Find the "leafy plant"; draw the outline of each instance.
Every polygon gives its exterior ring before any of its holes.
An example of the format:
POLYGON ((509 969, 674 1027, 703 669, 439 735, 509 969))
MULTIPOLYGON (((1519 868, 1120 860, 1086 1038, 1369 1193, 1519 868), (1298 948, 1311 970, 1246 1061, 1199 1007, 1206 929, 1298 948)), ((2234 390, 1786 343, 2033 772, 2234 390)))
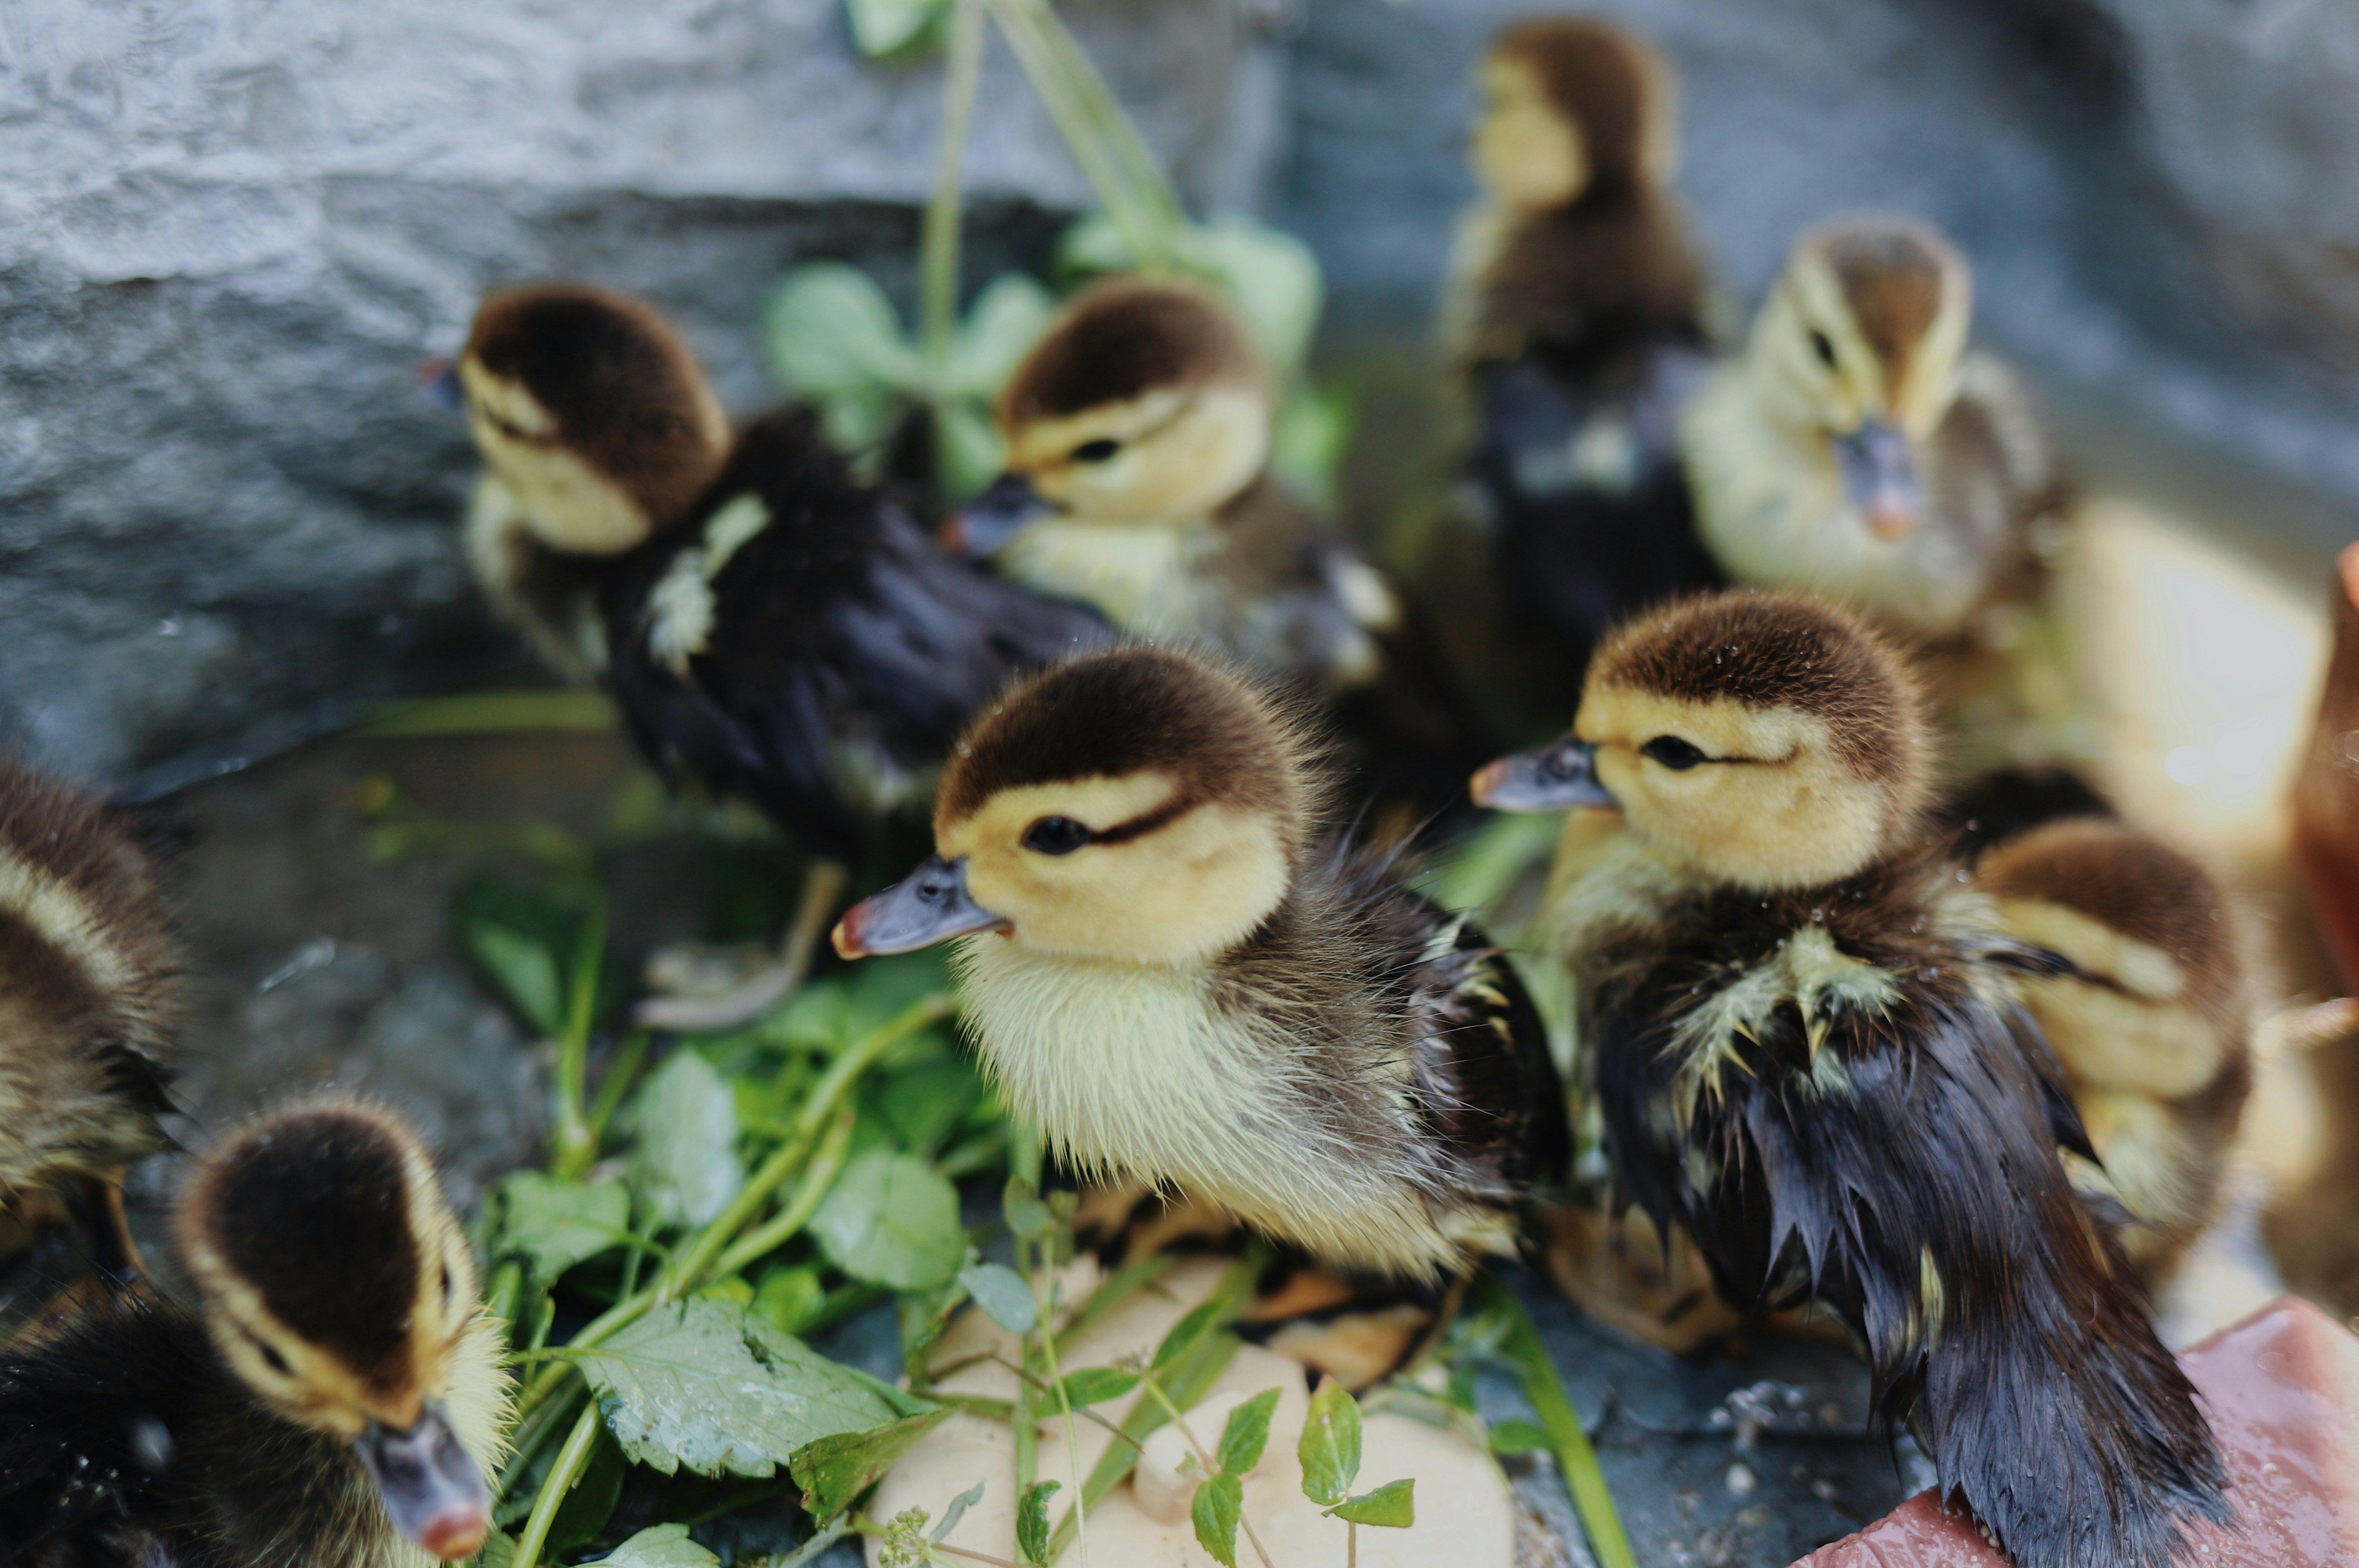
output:
POLYGON ((1347 1565, 1356 1566, 1356 1530, 1362 1525, 1405 1529, 1414 1523, 1413 1480, 1404 1478, 1356 1495, 1351 1494, 1362 1460, 1362 1416, 1356 1399, 1339 1381, 1330 1379, 1314 1393, 1298 1450, 1305 1496, 1347 1525, 1347 1565))

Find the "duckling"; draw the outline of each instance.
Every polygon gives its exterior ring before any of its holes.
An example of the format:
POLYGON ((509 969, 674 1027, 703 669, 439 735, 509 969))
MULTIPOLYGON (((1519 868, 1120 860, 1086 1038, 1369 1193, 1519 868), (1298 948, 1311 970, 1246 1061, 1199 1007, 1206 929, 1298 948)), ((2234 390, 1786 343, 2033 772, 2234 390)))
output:
POLYGON ((168 1065, 179 1008, 179 959, 152 863, 122 818, 74 789, 0 759, 0 1201, 19 1213, 60 1201, 89 1233, 92 1262, 101 1278, 127 1282, 137 1270, 137 1254, 124 1222, 119 1179, 127 1162, 170 1146, 157 1119, 170 1108, 168 1065))
POLYGON ((486 467, 474 491, 464 530, 469 559, 481 588, 555 672, 577 683, 592 679, 605 665, 604 628, 597 594, 600 568, 679 518, 701 493, 729 453, 729 423, 696 358, 670 324, 647 304, 613 291, 556 283, 495 292, 483 300, 461 356, 436 379, 437 394, 459 402, 486 467))
POLYGON ((1603 807, 1549 914, 1558 954, 1571 967, 1610 1163, 1621 1190, 1661 1229, 1685 1228, 1729 1302, 1772 1309, 1814 1301, 1836 1314, 1870 1357, 1884 1412, 1908 1419, 1938 1466, 1943 1496, 1961 1499, 2022 1568, 2128 1568, 2173 1561, 2187 1520, 2228 1519, 2222 1459, 2190 1389, 2147 1318, 2137 1278, 2104 1218, 2082 1206, 2060 1151, 2094 1161, 2053 1054, 2014 996, 2013 970, 2050 968, 2048 959, 2006 936, 1921 826, 1930 761, 1922 696, 1896 650, 1851 614, 1803 597, 1737 590, 1685 601, 1625 626, 1592 660, 1572 735, 1479 773, 1476 798, 1504 808, 1603 807))
POLYGON ((2318 713, 2294 782, 2292 849, 2328 952, 2345 989, 2359 992, 2359 543, 2340 553, 2331 599, 2332 648, 2318 713))
POLYGON ((1933 228, 1904 218, 1838 218, 1803 233, 1757 315, 1743 353, 1712 371, 1682 419, 1681 439, 1705 544, 1729 578, 1741 582, 1808 589, 1843 600, 1890 631, 1935 644, 1965 639, 1979 611, 2000 600, 2027 597, 2042 577, 2042 557, 2053 549, 2062 483, 2051 449, 2018 383, 1999 361, 1967 349, 1972 285, 1966 260, 1933 228))
POLYGON ((178 1242, 195 1291, 195 1311, 145 1292, 114 1292, 0 1354, 0 1563, 56 1568, 402 1568, 474 1553, 490 1530, 488 1477, 501 1455, 508 1386, 498 1333, 480 1306, 473 1258, 417 1137, 390 1113, 356 1101, 326 1098, 261 1116, 203 1159, 190 1179, 177 1219, 178 1242))
POLYGON ((994 560, 1003 575, 1039 590, 1093 603, 1129 635, 1160 642, 1196 642, 1328 695, 1374 683, 1385 663, 1384 635, 1400 623, 1401 607, 1386 578, 1267 470, 1274 404, 1264 369, 1227 309, 1203 290, 1175 283, 1116 277, 1090 286, 1068 304, 1014 373, 995 409, 1009 451, 1006 472, 953 520, 947 535, 954 546, 994 560))
POLYGON ((962 1011, 984 1064, 1013 1109, 1032 1119, 1082 1174, 1174 1185, 1331 1264, 1431 1285, 1462 1269, 1472 1253, 1510 1247, 1517 1206, 1564 1165, 1564 1110, 1537 1012, 1510 967, 1476 928, 1404 888, 1395 858, 1320 827, 1332 784, 1297 710, 1240 675, 1192 654, 1136 646, 1083 656, 1029 677, 988 708, 958 744, 935 804, 936 855, 900 883, 853 907, 834 931, 845 957, 909 951, 955 937, 962 1011))
POLYGON ((493 297, 458 367, 487 457, 531 497, 535 548, 565 557, 572 583, 592 591, 599 664, 636 743, 657 766, 758 806, 817 859, 780 962, 716 999, 661 999, 642 1009, 642 1022, 667 1028, 717 1027, 762 1011, 792 989, 875 819, 923 797, 951 741, 975 709, 1016 672, 1113 637, 1088 609, 1036 595, 943 554, 897 505, 854 478, 810 411, 794 406, 755 418, 712 466, 697 457, 708 430, 686 412, 710 402, 700 371, 651 309, 597 291, 557 287, 493 297), (682 395, 674 383, 692 374, 696 395, 682 395))
POLYGON ((1480 432, 1465 470, 1476 509, 1492 526, 1495 565, 1512 605, 1550 632, 1577 672, 1601 636, 1630 611, 1723 580, 1699 538, 1678 449, 1678 416, 1703 377, 1710 345, 1702 322, 1702 276, 1669 185, 1676 165, 1674 85, 1667 66, 1644 42, 1591 17, 1538 17, 1514 25, 1496 37, 1480 69, 1486 103, 1470 149, 1483 196, 1462 224, 1446 313, 1452 355, 1471 382, 1480 432))

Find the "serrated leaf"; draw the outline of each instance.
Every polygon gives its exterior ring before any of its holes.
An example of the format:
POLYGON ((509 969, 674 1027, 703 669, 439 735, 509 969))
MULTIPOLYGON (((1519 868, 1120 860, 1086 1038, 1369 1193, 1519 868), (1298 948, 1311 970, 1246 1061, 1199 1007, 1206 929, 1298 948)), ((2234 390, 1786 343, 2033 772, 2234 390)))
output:
POLYGON ((948 0, 846 0, 846 8, 854 41, 863 54, 874 59, 893 54, 906 49, 940 17, 948 6, 948 0))
POLYGON ((536 1030, 552 1035, 561 1026, 564 1008, 562 981, 558 959, 549 948, 524 933, 494 922, 472 920, 462 923, 462 937, 469 951, 512 1007, 536 1030))
POLYGON ((745 1177, 735 1152, 738 1129, 734 1096, 729 1085, 697 1051, 678 1049, 640 1091, 636 1110, 636 1143, 630 1167, 631 1183, 643 1206, 663 1225, 701 1225, 717 1217, 739 1191, 745 1177))
POLYGON ((953 499, 964 499, 981 491, 999 474, 1006 461, 1006 446, 996 426, 977 405, 962 401, 940 404, 934 411, 939 441, 938 454, 942 488, 953 499))
POLYGON ((1044 1412, 1062 1410, 1060 1395, 1076 1410, 1111 1400, 1131 1391, 1141 1381, 1137 1375, 1116 1368, 1083 1368, 1068 1374, 1043 1397, 1040 1407, 1044 1412))
POLYGON ((932 1542, 938 1544, 947 1538, 970 1508, 980 1501, 984 1492, 985 1483, 979 1481, 967 1491, 953 1498, 945 1510, 941 1521, 929 1538, 932 1542))
POLYGON ((669 1476, 683 1468, 707 1475, 771 1476, 799 1449, 826 1436, 873 1430, 892 1421, 897 1411, 865 1382, 740 1306, 698 1297, 659 1306, 579 1359, 606 1422, 628 1458, 669 1476))
POLYGON ((810 1228, 829 1260, 854 1277, 903 1291, 928 1289, 951 1279, 958 1271, 965 1253, 965 1236, 959 1220, 957 1192, 951 1183, 924 1161, 896 1152, 877 1149, 853 1161, 829 1192, 811 1219, 810 1228))
POLYGON ((771 1325, 787 1334, 799 1334, 819 1314, 825 1301, 825 1291, 817 1270, 809 1266, 774 1267, 763 1275, 753 1298, 753 1310, 771 1325))
POLYGON ((1537 1423, 1518 1419, 1509 1419, 1492 1424, 1489 1432, 1490 1443, 1494 1453, 1504 1456, 1549 1449, 1551 1445, 1548 1433, 1537 1423))
POLYGON ((491 1198, 499 1220, 491 1251, 497 1257, 523 1257, 529 1261, 535 1280, 549 1285, 577 1264, 619 1245, 629 1220, 629 1195, 620 1181, 607 1181, 589 1185, 522 1170, 502 1180, 491 1198))
POLYGON ((1049 1498, 1061 1487, 1061 1483, 1050 1480, 1037 1483, 1026 1490, 1019 1504, 1016 1523, 1016 1536, 1019 1552, 1024 1562, 1038 1568, 1047 1568, 1049 1531, 1048 1512, 1049 1498))
POLYGON ((838 1515, 887 1471, 925 1433, 946 1420, 952 1411, 947 1406, 864 1431, 841 1433, 819 1439, 796 1451, 788 1461, 789 1474, 804 1493, 804 1506, 816 1522, 824 1523, 838 1515))
POLYGON ((1216 1299, 1204 1302, 1180 1319, 1166 1335, 1158 1346, 1151 1362, 1152 1368, 1159 1370, 1183 1355, 1214 1328, 1224 1303, 1216 1299))
POLYGON ((652 1526, 635 1533, 597 1563, 610 1568, 718 1568, 720 1559, 712 1552, 690 1540, 687 1524, 668 1523, 652 1526))
POLYGON ((1242 1514, 1242 1481, 1237 1476, 1224 1472, 1200 1484, 1191 1501, 1190 1513, 1196 1538, 1204 1550, 1226 1568, 1236 1568, 1235 1541, 1242 1514))
POLYGON ((822 395, 850 391, 915 386, 921 368, 893 307, 878 286, 860 270, 841 263, 822 262, 794 268, 774 290, 764 315, 764 339, 772 370, 785 386, 797 393, 822 395))
POLYGON ((1014 1335, 1029 1333, 1038 1322, 1038 1303, 1029 1286, 1016 1271, 1001 1264, 984 1262, 972 1265, 961 1271, 958 1277, 974 1301, 997 1325, 1014 1335))
POLYGON ((946 369, 946 391, 988 400, 996 395, 1043 331, 1057 308, 1052 295, 1037 280, 1022 273, 1006 273, 993 279, 979 294, 953 338, 946 369))
POLYGON ((1010 1175, 1004 1190, 1003 1211, 1011 1233, 1021 1240, 1037 1241, 1049 1235, 1056 1227, 1055 1217, 1046 1205, 1041 1202, 1033 1184, 1021 1175, 1010 1175))
POLYGON ((1414 1523, 1413 1480, 1404 1478, 1353 1498, 1325 1511, 1328 1515, 1354 1524, 1389 1528, 1408 1528, 1414 1523))
POLYGON ((1243 1478, 1258 1464, 1266 1448, 1271 1417, 1279 1397, 1279 1390, 1271 1389, 1256 1395, 1231 1411, 1214 1455, 1223 1472, 1243 1478))
POLYGON ((1340 1381, 1330 1377, 1312 1396, 1298 1450, 1305 1497, 1322 1506, 1336 1504, 1345 1498, 1357 1476, 1362 1459, 1362 1420, 1357 1401, 1340 1381))

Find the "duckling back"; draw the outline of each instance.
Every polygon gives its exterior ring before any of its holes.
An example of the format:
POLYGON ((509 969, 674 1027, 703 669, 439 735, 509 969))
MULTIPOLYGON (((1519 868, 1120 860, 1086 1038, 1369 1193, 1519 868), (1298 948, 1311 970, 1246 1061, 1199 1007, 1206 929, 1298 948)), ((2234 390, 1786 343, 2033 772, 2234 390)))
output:
POLYGON ((92 1222, 103 1266, 128 1268, 127 1239, 103 1210, 123 1164, 168 1144, 156 1119, 169 1107, 167 1061, 178 1012, 178 959, 152 863, 121 820, 94 800, 11 762, 0 762, 0 1202, 37 1193, 58 1193, 92 1222))

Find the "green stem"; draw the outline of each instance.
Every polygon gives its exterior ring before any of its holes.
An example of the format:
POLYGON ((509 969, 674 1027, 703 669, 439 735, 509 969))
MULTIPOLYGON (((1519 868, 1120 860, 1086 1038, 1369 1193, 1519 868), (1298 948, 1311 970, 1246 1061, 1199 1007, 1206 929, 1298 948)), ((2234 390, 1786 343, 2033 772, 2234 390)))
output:
POLYGON ((846 1106, 840 1109, 788 1204, 772 1218, 742 1238, 723 1253, 712 1271, 717 1278, 734 1274, 786 1243, 807 1224, 844 1165, 857 1119, 853 1107, 846 1106))
POLYGON ((1500 1348, 1518 1368, 1526 1398, 1546 1433, 1601 1568, 1636 1568, 1636 1560, 1592 1445, 1572 1406, 1558 1368, 1524 1306, 1510 1287, 1495 1276, 1484 1276, 1484 1286, 1507 1324, 1500 1348))
MULTIPOLYGON (((1023 1336, 1019 1355, 1025 1365, 1019 1374, 1014 1398, 1014 1455, 1015 1498, 1019 1507, 1038 1480, 1038 1441, 1036 1390, 1038 1383, 1032 1368, 1040 1325, 1036 1322, 1034 1329, 1023 1336)), ((1019 1238, 1016 1241, 1016 1267, 1029 1283, 1032 1277, 1030 1260, 1032 1245, 1019 1238)))
POLYGON ((516 1320, 519 1310, 523 1281, 521 1265, 512 1260, 501 1264, 495 1271, 485 1296, 485 1314, 491 1319, 504 1325, 505 1335, 512 1346, 515 1341, 516 1320))
MULTIPOLYGON (((1188 1426, 1179 1408, 1153 1379, 1143 1380, 1143 1385, 1161 1405, 1169 1422, 1177 1428, 1197 1459, 1206 1479, 1219 1473, 1222 1467, 1188 1426)), ((1264 1568, 1274 1568, 1270 1558, 1241 1509, 1238 1521, 1264 1568)))
POLYGON ((608 1067, 587 1119, 592 1142, 603 1139, 625 1093, 634 1080, 648 1049, 650 1036, 646 1031, 633 1031, 625 1037, 608 1067))
POLYGON ((587 1461, 598 1431, 600 1415, 594 1404, 585 1408, 553 1462, 518 1540, 510 1568, 534 1568, 556 1516, 587 1461))
POLYGON ((586 1117, 586 1055, 592 1025, 607 925, 603 896, 593 896, 583 924, 569 980, 568 1008, 557 1062, 557 1123, 553 1136, 552 1173, 563 1179, 576 1179, 594 1162, 597 1141, 586 1117))
POLYGON ((956 323, 960 257, 962 165, 979 86, 984 38, 982 0, 953 0, 950 17, 942 118, 933 185, 923 217, 920 267, 920 345, 936 384, 940 385, 956 323))
MULTIPOLYGON (((1078 1428, 1068 1390, 1063 1384, 1055 1345, 1056 1336, 1052 1327, 1060 1306, 1057 1284, 1051 1281, 1048 1303, 1036 1325, 1036 1333, 1051 1385, 1057 1391, 1058 1403, 1063 1414, 1068 1445, 1067 1459, 1075 1481, 1081 1479, 1078 1428)), ((1077 1549, 1083 1567, 1088 1563, 1085 1512, 1076 1511, 1077 1549)))

